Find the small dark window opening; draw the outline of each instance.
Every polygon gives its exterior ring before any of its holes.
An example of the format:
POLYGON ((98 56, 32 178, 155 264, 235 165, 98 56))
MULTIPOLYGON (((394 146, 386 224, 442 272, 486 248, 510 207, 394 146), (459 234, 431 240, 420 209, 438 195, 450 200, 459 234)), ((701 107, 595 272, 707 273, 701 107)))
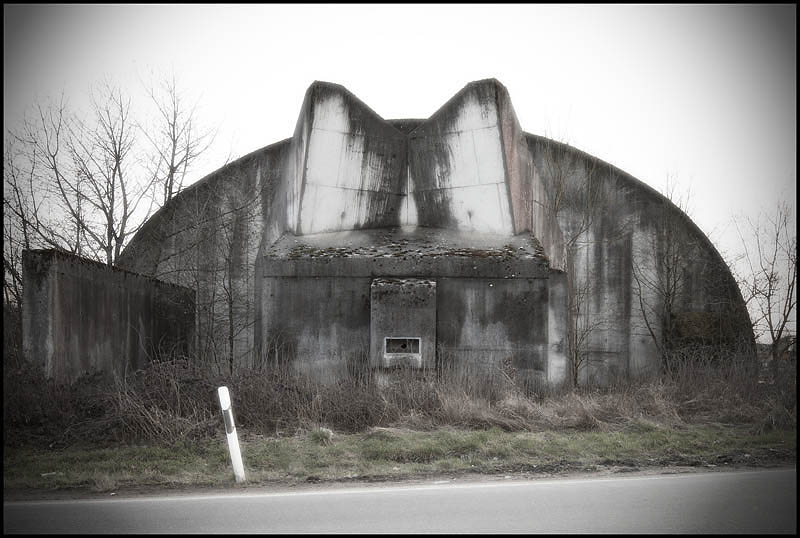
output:
POLYGON ((420 338, 385 338, 385 353, 389 354, 392 353, 420 353, 420 338))

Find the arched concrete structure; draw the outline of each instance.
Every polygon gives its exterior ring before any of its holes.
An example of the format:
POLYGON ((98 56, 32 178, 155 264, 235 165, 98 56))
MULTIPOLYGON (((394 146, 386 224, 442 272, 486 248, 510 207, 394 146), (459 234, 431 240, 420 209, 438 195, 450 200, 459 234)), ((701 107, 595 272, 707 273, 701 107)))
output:
POLYGON ((740 292, 725 263, 703 233, 671 202, 631 176, 574 148, 522 131, 505 88, 494 79, 470 83, 427 120, 384 120, 344 87, 316 81, 307 91, 293 136, 236 160, 183 191, 151 218, 128 246, 118 262, 122 268, 197 289, 197 349, 206 359, 257 365, 278 351, 295 355, 297 368, 328 380, 347 375, 348 365, 360 361, 378 368, 392 357, 387 347, 401 342, 427 350, 418 364, 431 365, 431 352, 492 369, 510 361, 525 381, 556 385, 570 378, 572 350, 579 351, 582 379, 603 382, 617 375, 635 377, 656 371, 664 338, 720 345, 753 340, 740 292), (408 308, 406 318, 430 316, 437 321, 431 335, 375 334, 375 328, 404 317, 398 308, 408 308), (419 299, 422 311, 402 301, 402 290, 419 299))

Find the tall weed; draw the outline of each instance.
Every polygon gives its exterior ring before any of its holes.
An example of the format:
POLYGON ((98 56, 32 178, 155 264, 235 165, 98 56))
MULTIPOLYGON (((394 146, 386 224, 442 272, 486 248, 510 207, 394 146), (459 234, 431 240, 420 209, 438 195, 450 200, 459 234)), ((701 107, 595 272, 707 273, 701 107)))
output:
POLYGON ((154 361, 145 369, 114 380, 100 375, 85 376, 69 386, 45 379, 41 370, 26 363, 4 369, 4 444, 53 445, 120 443, 168 444, 187 439, 213 438, 224 432, 216 388, 225 384, 231 390, 236 426, 248 433, 269 436, 291 435, 320 428, 343 432, 357 432, 376 427, 399 427, 426 431, 444 426, 478 430, 496 428, 508 431, 626 431, 680 426, 689 423, 721 423, 750 424, 757 432, 796 428, 796 362, 787 360, 773 383, 762 383, 747 356, 733 355, 724 360, 708 360, 701 354, 672 363, 672 369, 657 379, 630 381, 605 388, 591 387, 542 391, 503 368, 488 376, 452 366, 435 371, 402 370, 370 372, 334 383, 320 383, 296 371, 289 362, 275 362, 231 375, 218 374, 185 358, 154 361))

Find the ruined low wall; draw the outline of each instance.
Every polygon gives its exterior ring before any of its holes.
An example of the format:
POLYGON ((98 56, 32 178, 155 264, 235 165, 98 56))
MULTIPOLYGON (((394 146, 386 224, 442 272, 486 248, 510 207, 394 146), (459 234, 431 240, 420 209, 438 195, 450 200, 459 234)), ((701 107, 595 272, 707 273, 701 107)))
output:
POLYGON ((82 374, 97 371, 121 374, 141 368, 157 353, 191 354, 195 321, 194 317, 195 297, 194 291, 54 250, 33 250, 23 252, 23 348, 27 360, 43 365, 46 376, 69 382, 82 374))

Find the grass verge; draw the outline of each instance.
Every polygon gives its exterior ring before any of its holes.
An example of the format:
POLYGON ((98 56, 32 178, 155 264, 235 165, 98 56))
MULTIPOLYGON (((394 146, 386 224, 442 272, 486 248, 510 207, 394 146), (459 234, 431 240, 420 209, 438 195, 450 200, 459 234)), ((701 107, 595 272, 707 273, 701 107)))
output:
POLYGON ((440 372, 396 370, 379 381, 366 371, 331 384, 320 384, 282 363, 226 377, 186 358, 156 361, 122 379, 93 374, 67 384, 44 378, 42 369, 23 362, 4 368, 4 496, 68 496, 76 492, 101 493, 137 488, 229 487, 233 482, 217 397, 217 386, 230 387, 249 485, 284 484, 325 481, 391 480, 443 474, 532 474, 632 470, 671 467, 794 465, 796 458, 797 392, 795 359, 778 366, 764 380, 751 356, 739 353, 723 360, 701 354, 652 379, 623 381, 604 387, 586 386, 553 390, 519 385, 512 374, 488 377, 445 366, 440 372))
MULTIPOLYGON (((398 428, 375 428, 359 433, 327 433, 314 429, 287 437, 268 437, 240 432, 248 486, 355 480, 395 480, 444 474, 484 474, 515 473, 523 476, 610 470, 616 472, 673 466, 716 467, 791 465, 796 461, 796 432, 787 430, 754 431, 752 427, 718 424, 665 427, 645 422, 622 431, 557 432, 512 432, 494 428, 479 431, 442 428, 430 431, 417 431, 398 428)), ((176 443, 170 447, 132 446, 117 448, 74 447, 42 450, 29 447, 5 450, 4 459, 4 495, 8 500, 27 490, 37 490, 40 496, 61 492, 105 493, 145 487, 234 487, 234 481, 224 436, 215 439, 176 443)))

